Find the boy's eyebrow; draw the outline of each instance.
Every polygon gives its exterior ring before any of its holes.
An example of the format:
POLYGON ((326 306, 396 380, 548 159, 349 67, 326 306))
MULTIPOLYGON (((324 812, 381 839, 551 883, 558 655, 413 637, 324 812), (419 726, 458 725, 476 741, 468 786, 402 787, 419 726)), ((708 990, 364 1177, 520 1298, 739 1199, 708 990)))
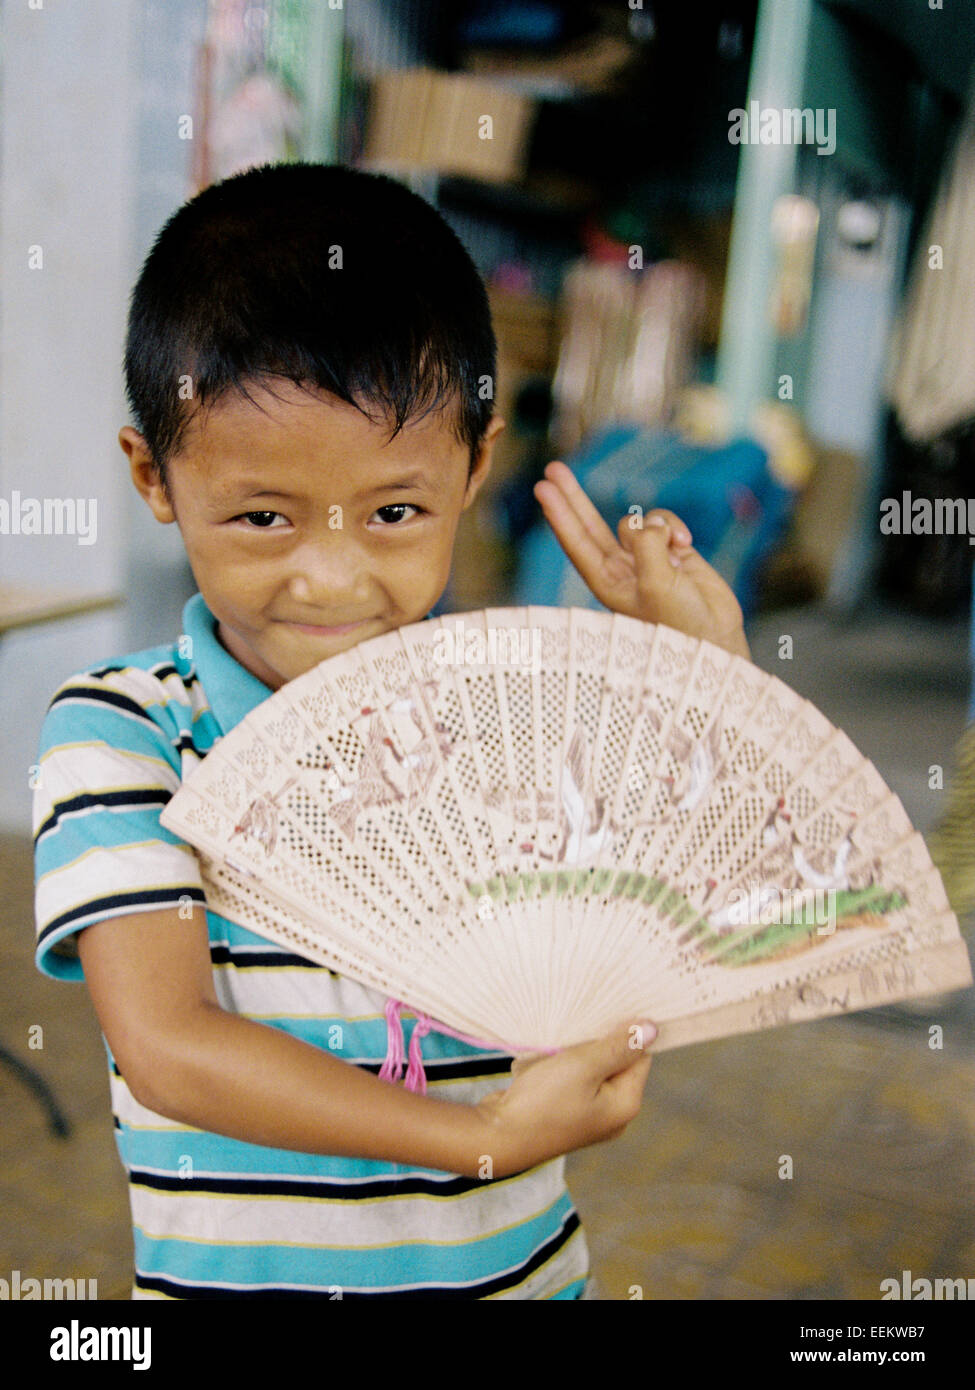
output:
MULTIPOLYGON (((426 474, 419 469, 372 484, 362 489, 356 494, 357 499, 379 492, 390 490, 411 490, 422 491, 431 489, 432 483, 426 474)), ((292 501, 303 500, 301 496, 273 487, 263 487, 260 480, 243 479, 238 481, 233 493, 239 497, 264 496, 274 497, 292 501)))
POLYGON ((362 489, 358 496, 367 496, 372 493, 389 489, 410 489, 423 490, 430 487, 430 482, 426 474, 420 470, 415 470, 407 474, 403 474, 362 489))

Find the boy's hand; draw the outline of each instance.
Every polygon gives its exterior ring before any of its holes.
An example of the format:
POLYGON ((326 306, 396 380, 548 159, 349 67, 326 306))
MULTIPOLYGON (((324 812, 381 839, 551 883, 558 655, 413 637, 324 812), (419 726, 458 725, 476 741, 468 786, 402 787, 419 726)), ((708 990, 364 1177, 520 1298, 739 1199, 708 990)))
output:
POLYGON ((730 587, 692 547, 689 529, 671 511, 651 510, 638 519, 630 514, 620 520, 616 539, 566 464, 554 461, 545 468, 545 480, 535 484, 534 493, 565 552, 598 600, 610 609, 649 622, 659 622, 715 644, 734 654, 750 659, 741 609, 730 587))
POLYGON ((638 1113, 652 1058, 644 1049, 656 1035, 655 1025, 645 1022, 625 1027, 601 1039, 571 1047, 551 1056, 534 1057, 513 1063, 511 1087, 486 1097, 479 1106, 493 1133, 484 1141, 493 1159, 494 1176, 507 1176, 579 1148, 618 1136, 638 1113))

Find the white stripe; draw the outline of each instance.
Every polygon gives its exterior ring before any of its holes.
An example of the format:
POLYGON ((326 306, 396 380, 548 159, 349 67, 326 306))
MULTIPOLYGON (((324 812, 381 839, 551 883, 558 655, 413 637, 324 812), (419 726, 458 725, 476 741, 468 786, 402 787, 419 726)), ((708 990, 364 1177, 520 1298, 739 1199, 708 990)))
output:
MULTIPOLYGON (((330 1199, 326 1197, 249 1196, 243 1199, 198 1192, 163 1192, 138 1186, 130 1189, 134 1223, 151 1238, 174 1238, 215 1245, 267 1244, 360 1249, 371 1247, 390 1248, 401 1242, 435 1246, 473 1243, 478 1236, 504 1235, 509 1229, 536 1218, 559 1200, 563 1192, 563 1162, 561 1158, 525 1176, 471 1190, 468 1194, 439 1197, 419 1195, 370 1199, 330 1199)), ((390 1177, 405 1178, 410 1171, 401 1169, 390 1177)))
MULTIPOLYGON (((187 846, 148 842, 109 849, 93 849, 63 868, 49 871, 38 883, 35 902, 39 930, 52 921, 88 902, 117 894, 167 888, 178 889, 202 887, 197 859, 187 846)), ((123 905, 119 912, 106 912, 101 915, 109 916, 156 909, 158 904, 123 905)))
POLYGON ((173 666, 176 662, 163 660, 149 669, 128 665, 123 671, 107 671, 104 675, 92 676, 90 672, 80 673, 63 683, 56 694, 72 689, 107 689, 126 696, 144 707, 151 704, 165 707, 171 704, 182 705, 197 714, 209 709, 198 678, 194 675, 190 691, 175 670, 161 680, 154 672, 168 665, 173 666))
MULTIPOLYGON (((42 760, 41 790, 52 808, 58 801, 84 794, 96 795, 101 791, 161 786, 174 793, 180 785, 179 774, 163 756, 145 752, 116 749, 100 741, 92 740, 58 745, 49 750, 42 760)), ((161 744, 163 740, 157 725, 148 725, 146 731, 148 737, 161 744)))
POLYGON ((161 757, 150 754, 117 750, 96 741, 58 745, 41 758, 39 781, 33 792, 32 827, 34 835, 48 820, 57 804, 82 795, 97 795, 101 792, 161 788, 173 795, 180 785, 179 773, 161 757))

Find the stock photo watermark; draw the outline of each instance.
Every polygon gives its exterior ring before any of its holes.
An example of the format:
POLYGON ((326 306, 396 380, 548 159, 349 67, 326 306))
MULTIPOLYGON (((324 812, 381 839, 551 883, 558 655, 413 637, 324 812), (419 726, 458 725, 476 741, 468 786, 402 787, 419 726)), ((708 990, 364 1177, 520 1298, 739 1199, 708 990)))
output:
POLYGON ((882 1280, 880 1285, 882 1300, 936 1301, 975 1300, 975 1277, 935 1278, 914 1277, 911 1270, 902 1270, 900 1277, 889 1277, 882 1280))
POLYGON ((879 528, 882 535, 968 535, 969 544, 975 544, 975 499, 913 497, 910 491, 904 491, 900 497, 883 498, 879 505, 879 528))
POLYGON ((728 925, 736 926, 759 925, 800 925, 815 926, 819 935, 830 935, 835 932, 837 920, 837 891, 833 889, 788 890, 770 886, 746 888, 731 889, 725 910, 728 925))
POLYGON ((541 632, 539 628, 521 627, 506 627, 468 628, 462 620, 441 629, 436 634, 433 650, 433 660, 438 665, 477 667, 511 666, 525 669, 537 674, 541 672, 541 632))
POLYGON ((97 538, 97 498, 47 497, 24 497, 19 490, 13 490, 8 498, 0 496, 0 535, 74 535, 79 545, 93 545, 97 538))
POLYGON ((751 100, 746 108, 734 108, 728 112, 729 127, 728 139, 731 144, 759 145, 815 145, 819 156, 834 154, 836 147, 836 108, 786 108, 762 107, 758 100, 751 100))
POLYGON ((93 1278, 34 1277, 24 1276, 18 1268, 10 1272, 9 1278, 0 1277, 0 1301, 66 1300, 71 1301, 98 1299, 97 1279, 93 1278))
POLYGON ((151 1327, 105 1326, 84 1326, 75 1318, 67 1326, 55 1326, 51 1332, 50 1359, 56 1361, 130 1361, 134 1371, 148 1370, 151 1365, 151 1327))

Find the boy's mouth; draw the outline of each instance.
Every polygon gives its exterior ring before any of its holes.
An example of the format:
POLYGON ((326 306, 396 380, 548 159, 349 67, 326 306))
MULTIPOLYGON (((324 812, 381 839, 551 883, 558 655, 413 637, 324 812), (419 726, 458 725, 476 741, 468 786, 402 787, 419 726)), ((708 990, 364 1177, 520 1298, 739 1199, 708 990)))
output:
POLYGON ((287 624, 303 634, 325 636, 336 636, 344 634, 364 625, 369 619, 363 619, 352 623, 334 626, 325 626, 290 622, 287 624))

